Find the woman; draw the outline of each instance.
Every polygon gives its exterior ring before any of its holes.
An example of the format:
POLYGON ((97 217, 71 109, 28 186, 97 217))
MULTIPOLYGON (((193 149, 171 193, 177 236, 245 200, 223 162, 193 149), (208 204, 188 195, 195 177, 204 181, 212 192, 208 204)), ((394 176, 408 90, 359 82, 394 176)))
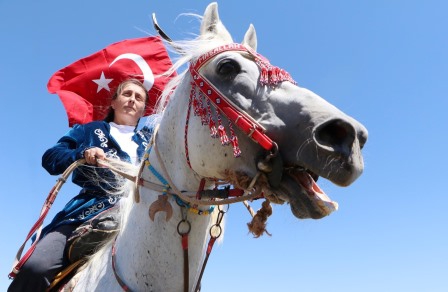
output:
POLYGON ((54 277, 69 263, 65 253, 65 249, 68 238, 77 227, 101 212, 111 207, 119 200, 119 196, 107 196, 105 190, 111 191, 117 186, 117 182, 112 172, 104 168, 95 168, 95 172, 99 174, 101 180, 92 180, 87 174, 86 168, 97 165, 97 159, 112 157, 137 164, 142 156, 150 137, 150 131, 145 126, 141 131, 136 131, 139 120, 143 115, 148 98, 148 94, 141 82, 135 79, 129 79, 120 84, 113 95, 109 112, 104 121, 96 121, 81 125, 74 125, 72 129, 58 141, 56 145, 46 151, 42 158, 42 165, 50 174, 55 175, 63 173, 68 166, 78 159, 85 158, 87 163, 92 166, 85 166, 75 170, 72 175, 72 181, 83 188, 81 192, 65 205, 63 210, 56 214, 51 223, 43 229, 42 236, 32 255, 23 266, 9 287, 7 291, 46 291, 54 277))

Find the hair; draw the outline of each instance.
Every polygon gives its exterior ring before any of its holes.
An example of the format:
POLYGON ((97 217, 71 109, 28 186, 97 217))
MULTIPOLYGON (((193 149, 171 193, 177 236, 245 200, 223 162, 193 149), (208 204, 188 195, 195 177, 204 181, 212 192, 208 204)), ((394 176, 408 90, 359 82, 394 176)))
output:
MULTIPOLYGON (((174 72, 176 72, 181 69, 184 71, 178 74, 170 80, 163 90, 161 95, 157 101, 155 108, 155 113, 162 113, 170 97, 175 89, 185 77, 185 75, 189 73, 188 67, 188 63, 192 62, 204 54, 219 46, 229 43, 229 41, 226 41, 219 38, 212 38, 204 37, 200 35, 196 35, 196 38, 188 40, 167 42, 167 49, 173 52, 177 57, 172 67, 162 75, 169 76, 174 72)), ((191 14, 185 14, 201 20, 202 16, 191 14)))
MULTIPOLYGON (((148 92, 141 82, 138 79, 132 78, 124 81, 119 84, 114 92, 112 96, 111 101, 116 99, 123 91, 125 87, 129 84, 134 84, 144 89, 145 95, 145 108, 148 103, 149 99, 149 95, 148 92)), ((110 106, 107 114, 104 120, 104 121, 109 123, 113 121, 115 117, 115 113, 113 108, 110 106)))

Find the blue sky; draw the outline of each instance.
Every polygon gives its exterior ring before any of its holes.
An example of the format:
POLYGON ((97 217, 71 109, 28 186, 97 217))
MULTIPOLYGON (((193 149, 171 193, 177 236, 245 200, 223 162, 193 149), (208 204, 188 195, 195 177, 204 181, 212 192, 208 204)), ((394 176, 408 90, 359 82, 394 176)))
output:
MULTIPOLYGON (((246 223, 251 219, 242 205, 231 206, 227 219, 227 228, 223 244, 214 248, 203 281, 203 291, 370 291, 427 291, 431 292, 446 291, 446 272, 448 268, 448 197, 445 191, 447 156, 444 152, 447 144, 448 40, 448 2, 435 0, 417 1, 382 0, 368 1, 342 0, 278 0, 274 2, 229 0, 219 2, 219 14, 236 41, 240 42, 250 23, 254 24, 258 37, 258 50, 274 64, 287 70, 300 85, 315 92, 364 124, 369 129, 369 139, 364 150, 366 168, 364 174, 351 186, 343 189, 321 179, 320 185, 340 206, 339 211, 319 221, 299 221, 291 213, 288 206, 274 206, 274 213, 268 222, 268 229, 274 236, 255 239, 247 233, 246 223)), ((151 22, 151 13, 156 12, 159 22, 174 39, 186 39, 198 32, 198 22, 187 17, 178 17, 182 12, 202 14, 209 1, 143 1, 91 0, 68 1, 0 1, 1 36, 0 57, 2 148, 0 185, 3 206, 0 217, 2 239, 0 243, 0 290, 5 291, 10 282, 7 278, 15 253, 38 216, 42 205, 56 178, 47 174, 40 164, 43 152, 54 144, 68 129, 66 114, 58 97, 47 92, 46 85, 51 75, 59 69, 112 43, 125 39, 155 34, 151 22)), ((47 222, 79 189, 69 183, 64 186, 48 216, 47 222)))

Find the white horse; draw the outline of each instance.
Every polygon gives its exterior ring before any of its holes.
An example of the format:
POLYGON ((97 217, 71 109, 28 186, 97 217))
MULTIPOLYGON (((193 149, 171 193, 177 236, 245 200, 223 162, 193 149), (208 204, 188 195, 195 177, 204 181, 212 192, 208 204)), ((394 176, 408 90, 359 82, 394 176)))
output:
POLYGON ((216 2, 207 7, 202 20, 199 36, 196 40, 170 43, 182 54, 173 71, 189 62, 190 68, 178 76, 166 90, 161 104, 165 106, 156 134, 140 169, 139 176, 143 181, 135 192, 135 183, 131 183, 130 196, 121 200, 122 216, 122 227, 117 237, 103 246, 87 263, 66 288, 76 291, 195 291, 200 277, 211 233, 213 243, 221 230, 222 208, 209 207, 210 199, 194 200, 197 190, 214 188, 214 180, 224 181, 242 190, 249 196, 262 196, 269 202, 279 203, 288 202, 294 215, 299 218, 320 218, 329 214, 338 207, 318 187, 313 178, 321 176, 341 186, 347 186, 359 177, 363 169, 361 149, 367 139, 367 131, 362 125, 310 91, 297 86, 287 72, 273 66, 256 51, 257 39, 254 27, 250 26, 241 44, 235 44, 219 18, 216 2), (179 207, 177 201, 186 206, 179 207))

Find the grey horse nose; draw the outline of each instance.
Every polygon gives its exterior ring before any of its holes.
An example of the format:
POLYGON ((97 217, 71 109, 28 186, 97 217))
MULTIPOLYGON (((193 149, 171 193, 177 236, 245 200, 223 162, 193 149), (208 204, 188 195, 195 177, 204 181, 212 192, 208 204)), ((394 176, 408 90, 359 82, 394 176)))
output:
MULTIPOLYGON (((351 153, 353 144, 356 138, 357 132, 352 124, 347 121, 340 119, 335 119, 325 122, 317 127, 314 133, 314 137, 317 143, 328 150, 348 157, 351 153)), ((365 143, 366 137, 362 143, 365 143)))

